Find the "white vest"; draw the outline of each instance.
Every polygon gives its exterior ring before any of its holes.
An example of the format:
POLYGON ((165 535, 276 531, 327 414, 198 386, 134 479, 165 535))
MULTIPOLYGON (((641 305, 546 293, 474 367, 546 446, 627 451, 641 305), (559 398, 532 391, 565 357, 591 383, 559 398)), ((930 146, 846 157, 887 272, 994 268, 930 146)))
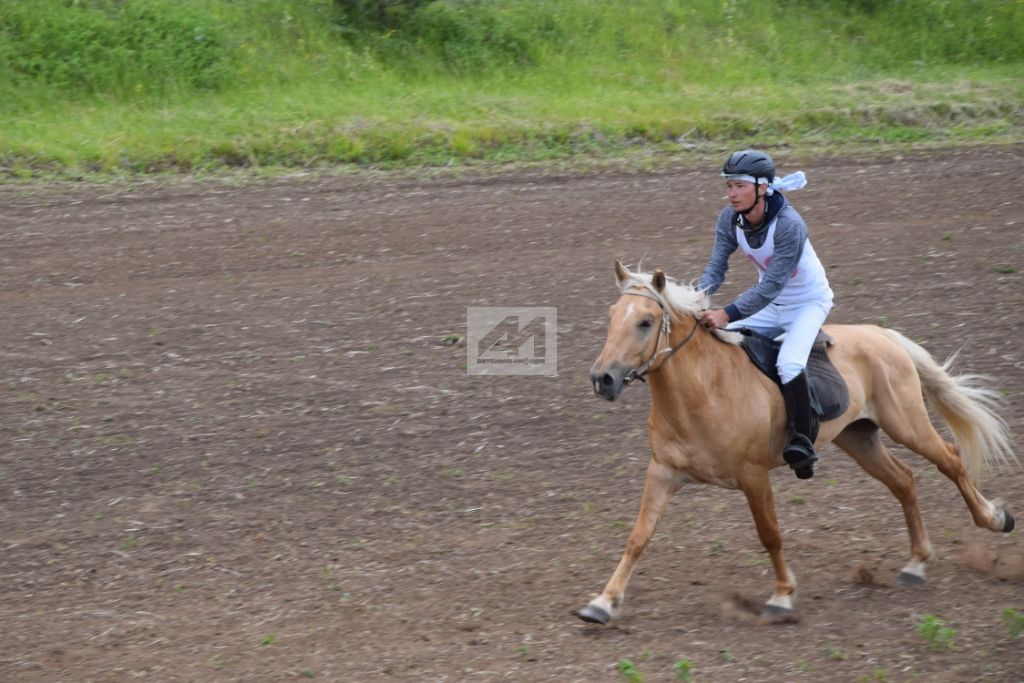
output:
MULTIPOLYGON (((787 283, 772 303, 783 305, 816 302, 831 304, 833 297, 833 293, 829 285, 825 271, 810 242, 807 238, 803 246, 802 254, 796 269, 787 283)), ((763 280, 772 260, 774 249, 774 241, 777 219, 771 222, 763 245, 757 249, 752 248, 747 241, 743 230, 737 226, 736 231, 737 241, 741 249, 757 268, 759 282, 763 280)))

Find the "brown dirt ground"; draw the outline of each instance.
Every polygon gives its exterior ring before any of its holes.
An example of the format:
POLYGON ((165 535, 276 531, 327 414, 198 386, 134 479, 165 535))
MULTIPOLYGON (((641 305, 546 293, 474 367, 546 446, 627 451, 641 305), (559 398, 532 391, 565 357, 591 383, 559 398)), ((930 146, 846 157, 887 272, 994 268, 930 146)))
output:
MULTIPOLYGON (((696 681, 1024 681, 1024 638, 1011 639, 1000 613, 1024 607, 1024 536, 976 530, 953 485, 918 456, 896 449, 917 475, 921 507, 937 552, 924 587, 901 590, 894 580, 908 553, 903 518, 895 498, 835 449, 826 449, 814 479, 805 483, 778 469, 772 477, 789 560, 800 581, 798 623, 767 626, 750 623, 742 605, 763 602, 771 591, 771 572, 740 493, 693 486, 677 495, 630 587, 624 614, 609 628, 583 624, 569 613, 602 588, 618 559, 638 504, 645 459, 646 388, 632 386, 616 404, 593 398, 585 372, 602 345, 615 258, 661 266, 684 280, 698 276, 708 254, 723 193, 713 163, 650 173, 514 173, 496 177, 427 180, 307 177, 236 186, 221 182, 149 186, 0 187, 0 297, 4 313, 0 402, 0 681, 274 681, 309 678, 336 681, 616 681, 618 661, 630 658, 647 680, 671 680, 676 661, 690 659, 696 681), (469 306, 556 305, 559 318, 558 377, 467 377, 465 347, 444 343, 447 334, 463 335, 469 306), (956 630, 954 646, 932 651, 915 631, 926 614, 936 614, 956 630)), ((809 224, 838 299, 832 322, 883 322, 921 340, 940 359, 963 346, 959 369, 990 374, 1009 397, 1004 413, 1018 437, 1024 432, 1024 358, 1020 350, 1024 241, 1021 237, 1021 145, 869 159, 822 158, 805 166, 812 185, 792 197, 809 224)), ((1024 524, 1024 473, 1010 470, 988 477, 982 490, 1005 499, 1024 524)), ((753 273, 737 263, 726 295, 749 283, 753 273)))

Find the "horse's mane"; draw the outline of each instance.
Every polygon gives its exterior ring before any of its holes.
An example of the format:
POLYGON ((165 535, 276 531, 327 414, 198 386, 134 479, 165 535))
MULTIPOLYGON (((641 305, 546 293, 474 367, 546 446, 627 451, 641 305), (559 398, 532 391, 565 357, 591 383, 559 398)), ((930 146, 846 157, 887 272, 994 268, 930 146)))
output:
MULTIPOLYGON (((664 299, 672 311, 682 316, 693 318, 698 318, 702 311, 710 307, 710 298, 705 292, 690 285, 683 284, 674 278, 666 276, 666 285, 664 291, 664 299)), ((634 271, 627 270, 628 276, 622 282, 620 286, 620 292, 624 292, 635 285, 645 287, 651 283, 653 274, 644 272, 640 270, 634 271)), ((738 345, 743 336, 738 333, 726 330, 715 330, 714 334, 721 340, 731 344, 738 345)))

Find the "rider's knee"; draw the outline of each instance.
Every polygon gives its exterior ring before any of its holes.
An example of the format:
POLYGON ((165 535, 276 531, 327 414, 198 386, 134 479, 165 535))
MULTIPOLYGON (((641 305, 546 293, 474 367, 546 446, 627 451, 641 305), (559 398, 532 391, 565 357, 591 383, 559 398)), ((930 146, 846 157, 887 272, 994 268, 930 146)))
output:
POLYGON ((780 362, 777 366, 778 373, 783 384, 785 384, 791 381, 801 374, 804 370, 804 366, 799 363, 791 362, 780 362))

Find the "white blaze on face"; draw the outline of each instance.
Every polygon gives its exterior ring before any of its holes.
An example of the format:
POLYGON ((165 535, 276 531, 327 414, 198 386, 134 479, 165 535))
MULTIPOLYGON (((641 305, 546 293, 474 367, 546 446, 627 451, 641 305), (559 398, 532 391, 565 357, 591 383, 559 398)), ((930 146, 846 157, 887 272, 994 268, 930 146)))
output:
POLYGON ((632 314, 634 310, 634 303, 630 302, 627 307, 624 317, 625 321, 626 319, 627 321, 632 314))

